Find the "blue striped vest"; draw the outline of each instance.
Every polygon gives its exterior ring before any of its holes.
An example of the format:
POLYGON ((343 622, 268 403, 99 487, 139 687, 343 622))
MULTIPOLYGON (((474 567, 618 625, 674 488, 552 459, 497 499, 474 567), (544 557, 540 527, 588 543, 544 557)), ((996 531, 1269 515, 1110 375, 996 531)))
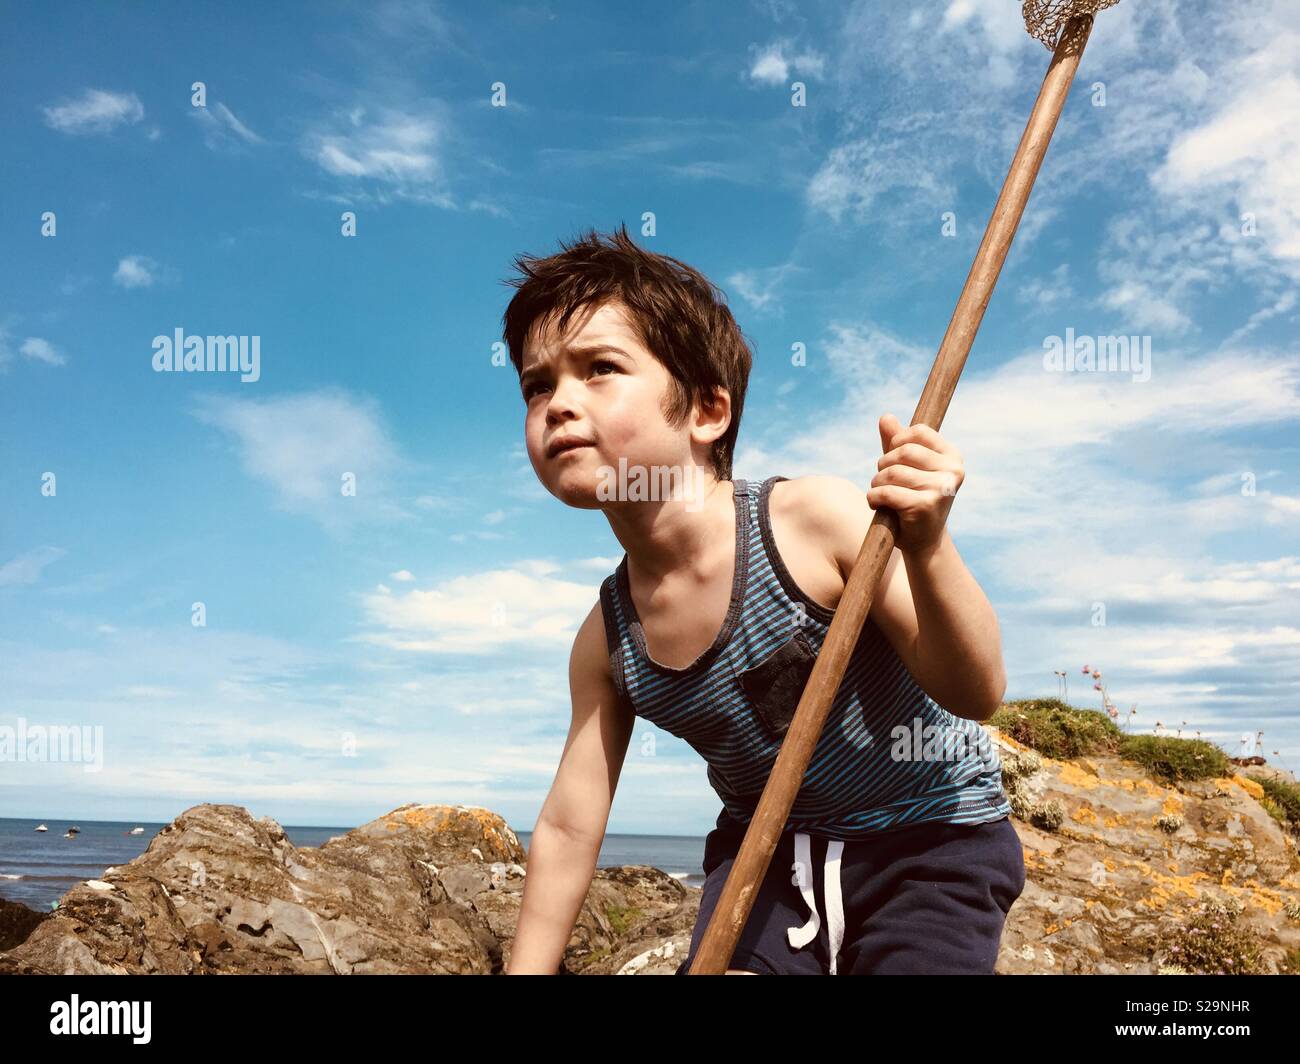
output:
MULTIPOLYGON (((743 479, 733 480, 736 517, 736 558, 729 610, 713 644, 688 666, 677 669, 652 660, 629 590, 626 556, 601 585, 600 594, 615 687, 636 714, 689 744, 707 762, 707 778, 733 819, 749 823, 834 613, 807 597, 795 583, 774 545, 769 509, 771 486, 787 477, 772 476, 758 488, 743 479)), ((920 823, 977 824, 1009 816, 1011 807, 1002 788, 1000 759, 981 723, 948 713, 920 688, 877 625, 867 617, 785 827, 825 838, 856 839, 920 823)))

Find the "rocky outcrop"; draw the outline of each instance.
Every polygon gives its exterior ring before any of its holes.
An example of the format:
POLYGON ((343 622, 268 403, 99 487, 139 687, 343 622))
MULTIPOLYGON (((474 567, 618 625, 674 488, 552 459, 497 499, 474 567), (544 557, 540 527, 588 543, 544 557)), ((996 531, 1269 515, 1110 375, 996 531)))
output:
MULTIPOLYGON (((380 973, 489 974, 504 969, 523 891, 525 851, 506 822, 486 808, 410 804, 314 848, 293 846, 273 819, 255 819, 241 806, 204 804, 189 809, 158 833, 143 855, 69 891, 50 915, 31 914, 35 924, 22 942, 0 956, 0 974, 204 974, 243 973, 354 974, 380 973)), ((608 970, 657 946, 694 922, 684 886, 656 868, 619 868, 597 872, 565 959, 565 972, 608 970)))
MULTIPOLYGON (((494 974, 507 965, 523 892, 526 853, 502 818, 481 806, 407 805, 315 848, 293 847, 278 824, 237 806, 204 804, 187 810, 156 835, 143 855, 69 891, 50 915, 1 910, 11 949, 0 953, 0 973, 54 974, 377 973, 494 974)), ((1261 785, 1243 774, 1166 787, 1133 763, 1109 756, 1054 762, 989 728, 1002 757, 1026 859, 1027 885, 1007 918, 998 973, 1153 973, 1180 960, 1179 939, 1206 901, 1231 908, 1240 931, 1260 946, 1260 970, 1276 973, 1300 946, 1300 867, 1295 838, 1260 805, 1261 785)), ((701 892, 648 865, 597 870, 563 959, 562 974, 672 974, 687 954, 701 892)))
POLYGON ((1035 809, 1056 807, 1060 825, 1050 830, 1033 821, 1015 820, 1026 861, 1026 888, 1009 913, 997 967, 998 973, 1155 974, 1161 966, 1179 964, 1179 944, 1203 904, 1237 910, 1236 927, 1260 943, 1262 972, 1277 973, 1287 953, 1300 947, 1300 864, 1295 837, 1265 811, 1261 784, 1237 771, 1229 777, 1165 785, 1151 779, 1142 766, 1111 756, 1054 761, 991 729, 1004 764, 1004 781, 1026 762, 1030 769, 1017 783, 1035 809))

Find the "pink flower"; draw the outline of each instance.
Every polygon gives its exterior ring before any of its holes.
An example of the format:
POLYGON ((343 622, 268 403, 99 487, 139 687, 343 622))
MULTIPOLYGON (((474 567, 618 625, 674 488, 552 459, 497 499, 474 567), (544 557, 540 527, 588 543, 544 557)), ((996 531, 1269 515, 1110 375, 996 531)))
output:
POLYGON ((1082 670, 1082 673, 1086 674, 1090 672, 1091 671, 1089 666, 1085 665, 1082 670))
POLYGON ((1093 679, 1100 679, 1102 673, 1098 670, 1094 670, 1092 673, 1093 679))
POLYGON ((1102 686, 1098 683, 1094 683, 1094 689, 1097 690, 1102 690, 1102 686))

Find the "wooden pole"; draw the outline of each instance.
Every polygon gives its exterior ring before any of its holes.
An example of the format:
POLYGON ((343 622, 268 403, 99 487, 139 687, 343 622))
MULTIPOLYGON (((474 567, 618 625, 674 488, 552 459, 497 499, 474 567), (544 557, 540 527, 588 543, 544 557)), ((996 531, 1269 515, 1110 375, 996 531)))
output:
MULTIPOLYGON (((875 513, 779 753, 688 974, 722 974, 728 966, 774 852, 891 553, 898 528, 896 513, 881 507, 875 513)), ((1013 239, 1072 82, 1092 26, 1091 14, 1070 19, 1058 44, 911 422, 939 429, 1013 239)))

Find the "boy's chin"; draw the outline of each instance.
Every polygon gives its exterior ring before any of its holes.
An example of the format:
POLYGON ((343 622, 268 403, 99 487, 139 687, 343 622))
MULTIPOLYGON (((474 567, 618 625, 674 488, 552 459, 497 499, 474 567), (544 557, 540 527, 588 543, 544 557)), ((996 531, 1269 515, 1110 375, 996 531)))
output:
POLYGON ((571 507, 586 509, 599 509, 608 504, 599 497, 599 489, 605 480, 594 468, 590 470, 578 469, 570 469, 560 470, 552 479, 547 489, 558 499, 571 507))

